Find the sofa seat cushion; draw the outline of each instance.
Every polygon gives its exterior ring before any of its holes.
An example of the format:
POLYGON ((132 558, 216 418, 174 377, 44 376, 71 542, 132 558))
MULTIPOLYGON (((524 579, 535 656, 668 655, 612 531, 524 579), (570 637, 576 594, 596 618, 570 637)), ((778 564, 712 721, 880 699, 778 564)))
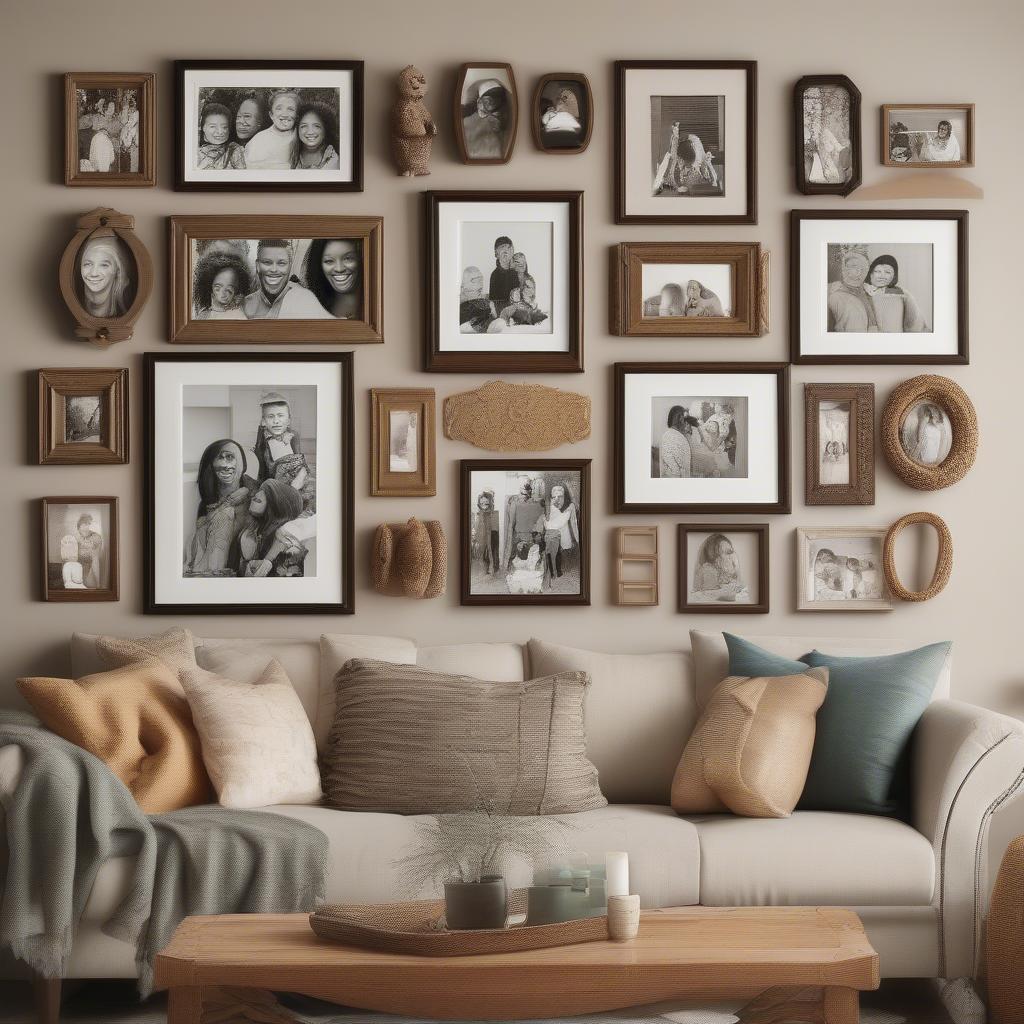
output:
POLYGON ((898 820, 869 815, 797 810, 790 818, 766 819, 739 818, 729 815, 687 816, 696 827, 701 849, 700 903, 708 906, 765 905, 907 906, 930 904, 933 896, 935 859, 930 841, 910 826, 898 820))

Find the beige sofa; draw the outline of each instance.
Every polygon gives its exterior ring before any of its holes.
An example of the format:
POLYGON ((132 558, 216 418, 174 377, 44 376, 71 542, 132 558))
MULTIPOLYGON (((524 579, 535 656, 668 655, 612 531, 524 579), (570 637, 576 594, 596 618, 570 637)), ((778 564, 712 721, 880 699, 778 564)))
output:
MULTIPOLYGON (((598 768, 609 807, 573 816, 579 850, 599 857, 609 848, 629 851, 632 885, 646 907, 689 905, 839 905, 855 909, 880 955, 882 974, 889 977, 957 977, 977 974, 979 946, 992 877, 1008 839, 1024 830, 1024 803, 1018 793, 1024 774, 1024 727, 1016 720, 948 698, 951 666, 947 665, 915 737, 912 822, 844 813, 798 812, 788 819, 740 819, 727 814, 678 818, 667 805, 673 771, 705 697, 724 673, 727 661, 721 633, 692 632, 692 651, 611 655, 575 650, 543 642, 419 646, 403 638, 336 635, 313 640, 197 640, 197 661, 207 667, 231 670, 239 678, 254 676, 273 655, 285 665, 322 745, 333 713, 333 676, 349 656, 373 657, 495 680, 519 680, 569 667, 588 669, 593 679, 587 702, 588 753, 598 768)), ((270 810, 315 824, 330 837, 332 862, 326 893, 330 901, 373 902, 405 896, 395 861, 410 841, 416 820, 395 815, 339 811, 319 806, 275 806, 270 810)), ((97 879, 74 947, 69 977, 127 977, 136 974, 132 947, 102 934, 100 926, 119 902, 131 861, 109 860, 97 879)), ((815 647, 832 654, 870 655, 914 648, 927 641, 857 640, 820 637, 752 637, 764 647, 794 658, 815 647)), ((76 635, 72 643, 72 671, 77 677, 101 669, 92 636, 76 635)), ((17 784, 17 750, 0 750, 0 787, 17 784)))

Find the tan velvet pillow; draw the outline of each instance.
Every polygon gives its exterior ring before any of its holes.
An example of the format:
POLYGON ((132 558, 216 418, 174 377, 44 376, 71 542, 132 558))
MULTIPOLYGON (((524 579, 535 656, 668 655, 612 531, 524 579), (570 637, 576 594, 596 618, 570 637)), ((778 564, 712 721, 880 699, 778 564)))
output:
POLYGON ((133 794, 142 811, 157 814, 213 800, 213 791, 203 762, 199 738, 192 721, 191 711, 174 672, 156 659, 87 676, 77 680, 46 677, 21 678, 16 685, 45 727, 104 761, 133 794))
POLYGON ((680 814, 728 812, 753 817, 786 817, 791 814, 801 795, 807 776, 815 735, 815 716, 824 701, 828 686, 828 669, 814 667, 803 674, 777 677, 726 677, 713 691, 677 766, 671 793, 671 806, 680 814))

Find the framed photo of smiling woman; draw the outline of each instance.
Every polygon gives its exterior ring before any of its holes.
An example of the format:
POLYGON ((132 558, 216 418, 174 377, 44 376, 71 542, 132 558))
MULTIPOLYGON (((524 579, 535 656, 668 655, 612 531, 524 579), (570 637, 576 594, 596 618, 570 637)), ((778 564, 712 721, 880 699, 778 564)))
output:
POLYGON ((383 221, 380 217, 253 215, 170 217, 171 259, 170 341, 201 344, 241 342, 298 343, 343 343, 382 342, 383 221))

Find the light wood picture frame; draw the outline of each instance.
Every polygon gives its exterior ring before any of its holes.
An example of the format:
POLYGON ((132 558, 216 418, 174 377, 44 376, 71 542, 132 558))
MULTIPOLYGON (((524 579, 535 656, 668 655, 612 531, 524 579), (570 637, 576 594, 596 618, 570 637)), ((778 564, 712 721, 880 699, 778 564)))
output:
POLYGON ((129 460, 129 411, 128 370, 124 368, 45 368, 37 373, 38 461, 39 465, 89 465, 126 464, 129 460))
POLYGON ((889 103, 880 107, 880 149, 883 165, 889 167, 920 169, 933 169, 973 167, 975 162, 975 103, 889 103), (948 160, 934 159, 942 156, 941 149, 950 145, 948 141, 939 146, 931 146, 931 136, 939 137, 939 125, 943 122, 949 123, 949 136, 957 142, 958 158, 948 160), (935 123, 935 129, 925 128, 929 123, 935 123), (927 155, 928 159, 922 159, 922 151, 927 155))
POLYGON ((510 63, 494 61, 471 61, 460 67, 453 95, 453 121, 454 137, 461 161, 466 164, 505 164, 511 158, 516 142, 519 114, 518 96, 513 68, 510 63))
POLYGON ((769 525, 759 523, 720 523, 679 523, 678 528, 678 611, 682 613, 713 614, 768 614, 770 607, 769 525), (752 537, 753 551, 738 552, 741 537, 752 537), (756 584, 750 581, 756 572, 756 584))
POLYGON ((589 80, 585 74, 578 72, 551 72, 540 77, 535 86, 530 114, 532 135, 537 149, 544 153, 554 155, 577 155, 587 150, 592 136, 594 121, 594 106, 593 95, 589 80), (548 109, 553 115, 543 109, 545 103, 553 104, 548 109), (563 99, 561 95, 563 89, 571 95, 563 99))
POLYGON ((808 383, 804 388, 805 430, 805 504, 810 505, 874 505, 875 496, 874 384, 830 384, 808 383))
POLYGON ((153 187, 156 183, 157 142, 156 119, 156 75, 148 72, 67 72, 64 77, 65 113, 65 185, 72 187, 153 187))
POLYGON ((371 496, 420 497, 436 495, 436 396, 433 389, 396 388, 392 389, 371 389, 371 496))
POLYGON ((624 607, 650 607, 659 605, 659 527, 655 525, 621 527, 615 528, 615 557, 614 604, 624 607))
POLYGON ((49 602, 91 602, 119 600, 118 498, 111 496, 75 496, 46 496, 39 501, 40 519, 42 600, 49 602))
POLYGON ((884 542, 888 531, 886 527, 845 526, 818 528, 796 528, 797 607, 798 611, 892 611, 893 604, 884 569, 884 542))

